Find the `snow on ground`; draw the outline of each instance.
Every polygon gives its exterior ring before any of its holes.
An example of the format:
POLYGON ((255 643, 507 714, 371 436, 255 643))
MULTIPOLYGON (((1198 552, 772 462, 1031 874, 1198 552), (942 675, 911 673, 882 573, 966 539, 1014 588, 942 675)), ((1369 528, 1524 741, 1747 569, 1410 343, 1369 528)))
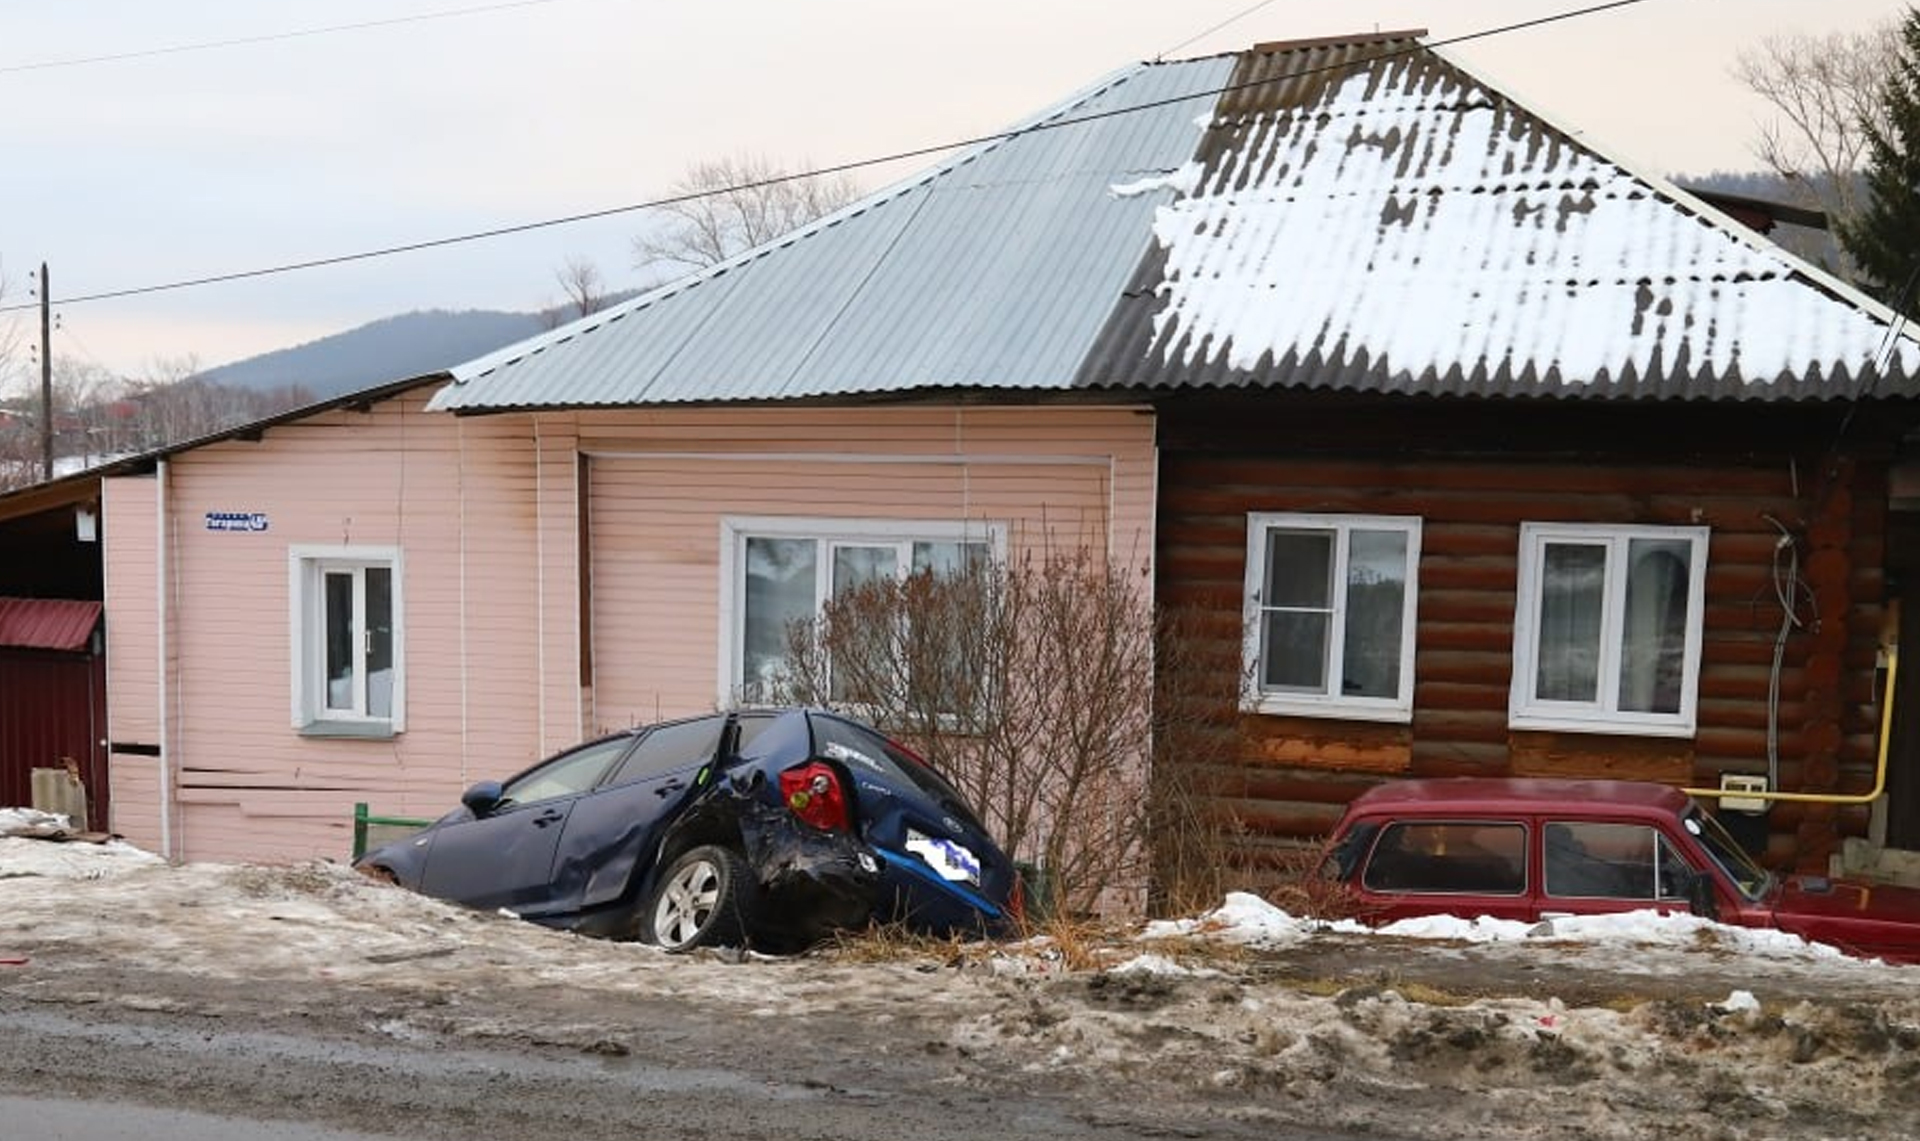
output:
POLYGON ((115 839, 100 843, 77 842, 50 843, 46 840, 64 840, 77 835, 67 816, 24 808, 0 808, 0 877, 38 876, 59 879, 97 879, 115 875, 122 871, 165 863, 163 858, 115 839))
POLYGON ((122 843, 47 839, 49 821, 15 809, 0 813, 0 988, 165 1011, 180 1006, 178 978, 197 980, 215 1005, 222 986, 287 984, 288 1002, 367 1002, 367 1028, 397 1038, 528 1035, 593 1050, 636 1029, 610 1012, 627 1000, 694 1002, 722 1017, 784 1035, 805 1019, 873 1032, 953 1069, 953 1081, 991 1081, 983 1066, 1013 1067, 1039 1081, 1093 1081, 1207 1101, 1210 1113, 1406 1137, 1633 1138, 1659 1131, 1710 1138, 1920 1136, 1920 970, 1857 960, 1787 937, 1649 913, 1539 925, 1435 919, 1371 930, 1291 916, 1251 894, 1234 894, 1203 916, 1147 924, 1072 956, 1047 937, 990 948, 904 950, 877 963, 838 953, 779 959, 733 955, 670 956, 652 947, 587 939, 421 897, 324 861, 281 867, 168 863, 122 843), (1317 965, 1400 955, 1370 980, 1324 988, 1278 969, 1308 951, 1317 965), (1617 1001, 1565 1001, 1573 972, 1619 977, 1617 1001), (1413 984, 1414 967, 1452 969, 1453 990, 1413 984), (1699 981, 1697 988, 1645 986, 1654 979, 1699 981), (1495 976, 1525 981, 1509 989, 1486 985, 1495 976))
POLYGON ((1837 948, 1811 943, 1789 932, 1731 927, 1688 914, 1643 910, 1610 915, 1570 916, 1536 924, 1483 916, 1469 919, 1449 916, 1418 917, 1371 928, 1352 920, 1327 921, 1295 917, 1249 893, 1229 893, 1222 907, 1196 919, 1149 922, 1144 929, 1145 938, 1199 936, 1255 947, 1287 946, 1324 934, 1370 935, 1389 939, 1427 939, 1471 943, 1528 941, 1540 945, 1573 944, 1584 946, 1614 944, 1631 946, 1643 955, 1649 947, 1688 951, 1707 941, 1732 952, 1769 959, 1855 962, 1837 948))

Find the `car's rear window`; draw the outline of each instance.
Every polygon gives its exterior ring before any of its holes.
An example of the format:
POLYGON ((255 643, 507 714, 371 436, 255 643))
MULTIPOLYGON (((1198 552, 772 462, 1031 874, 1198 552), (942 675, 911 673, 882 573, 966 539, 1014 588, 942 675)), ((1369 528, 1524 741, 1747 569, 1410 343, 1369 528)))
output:
POLYGON ((916 787, 937 804, 976 830, 985 831, 970 808, 956 789, 928 765, 873 729, 829 715, 816 715, 813 722, 816 748, 825 754, 832 755, 833 746, 853 751, 916 787))
POLYGON ((1397 893, 1441 893, 1491 895, 1518 895, 1526 890, 1526 828, 1518 822, 1484 821, 1401 821, 1384 827, 1362 874, 1362 884, 1370 891, 1397 893))

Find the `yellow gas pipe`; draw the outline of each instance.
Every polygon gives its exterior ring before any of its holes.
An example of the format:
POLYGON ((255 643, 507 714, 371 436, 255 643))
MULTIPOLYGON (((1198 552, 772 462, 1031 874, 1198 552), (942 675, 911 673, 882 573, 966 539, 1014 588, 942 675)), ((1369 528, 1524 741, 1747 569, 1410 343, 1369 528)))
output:
POLYGON ((1718 789, 1683 788, 1682 792, 1698 797, 1728 798, 1789 802, 1849 805, 1869 804, 1884 793, 1898 658, 1898 645, 1888 649, 1887 668, 1875 778, 1872 790, 1863 794, 1840 794, 1765 792, 1718 789))

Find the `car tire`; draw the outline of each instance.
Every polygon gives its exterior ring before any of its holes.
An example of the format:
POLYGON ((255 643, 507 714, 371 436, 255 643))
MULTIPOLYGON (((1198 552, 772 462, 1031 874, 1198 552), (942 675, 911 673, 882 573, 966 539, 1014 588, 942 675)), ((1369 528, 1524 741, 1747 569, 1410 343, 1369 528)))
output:
POLYGON ((704 845, 683 853, 668 866, 641 912, 637 926, 640 938, 675 954, 704 946, 743 946, 747 934, 753 895, 751 873, 741 856, 722 846, 704 845))

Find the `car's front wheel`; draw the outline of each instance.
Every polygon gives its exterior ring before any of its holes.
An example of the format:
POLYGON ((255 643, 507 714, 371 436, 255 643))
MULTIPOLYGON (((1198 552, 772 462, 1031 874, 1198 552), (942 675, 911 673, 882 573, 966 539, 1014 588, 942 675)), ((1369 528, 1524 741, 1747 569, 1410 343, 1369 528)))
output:
POLYGON ((661 877, 652 898, 642 913, 639 937, 674 953, 704 946, 744 944, 752 901, 752 874, 740 856, 725 847, 709 845, 694 848, 676 858, 661 877))

